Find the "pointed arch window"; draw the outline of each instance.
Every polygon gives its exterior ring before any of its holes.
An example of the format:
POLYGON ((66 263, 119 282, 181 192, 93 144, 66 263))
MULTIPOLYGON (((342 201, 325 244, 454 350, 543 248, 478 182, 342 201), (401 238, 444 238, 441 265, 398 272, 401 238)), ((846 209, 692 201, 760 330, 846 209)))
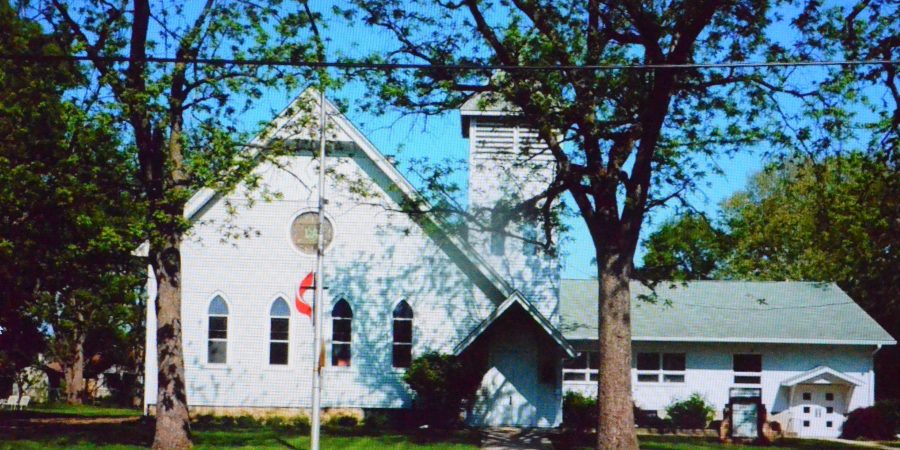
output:
POLYGON ((401 368, 405 368, 409 367, 411 362, 413 327, 413 311, 409 304, 405 301, 400 301, 393 310, 393 344, 392 363, 393 367, 401 368))
POLYGON ((289 352, 289 335, 290 309, 287 303, 284 299, 279 297, 272 304, 270 310, 270 337, 269 360, 270 365, 287 365, 289 352))
POLYGON ((219 364, 226 364, 227 358, 228 309, 228 306, 222 297, 217 295, 210 302, 208 309, 208 363, 219 364))
POLYGON ((341 299, 334 306, 332 312, 332 366, 350 366, 352 357, 351 347, 352 333, 352 321, 353 315, 352 310, 347 300, 341 299))

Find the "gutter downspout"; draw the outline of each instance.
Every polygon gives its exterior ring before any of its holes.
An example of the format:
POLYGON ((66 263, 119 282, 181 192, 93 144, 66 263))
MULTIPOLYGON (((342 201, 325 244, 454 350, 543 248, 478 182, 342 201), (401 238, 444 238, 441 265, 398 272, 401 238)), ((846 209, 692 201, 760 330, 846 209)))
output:
POLYGON ((875 401, 875 357, 878 352, 882 349, 883 345, 881 344, 876 344, 876 347, 871 356, 872 360, 872 367, 869 373, 870 382, 869 385, 869 402, 868 406, 874 405, 875 401))

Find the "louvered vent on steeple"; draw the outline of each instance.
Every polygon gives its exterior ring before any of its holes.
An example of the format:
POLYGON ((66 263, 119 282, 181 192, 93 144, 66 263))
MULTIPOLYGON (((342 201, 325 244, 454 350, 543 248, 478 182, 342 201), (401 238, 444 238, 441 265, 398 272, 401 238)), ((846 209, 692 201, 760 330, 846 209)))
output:
POLYGON ((538 132, 512 120, 502 120, 494 118, 479 118, 470 118, 470 127, 469 134, 477 157, 517 157, 524 154, 533 155, 541 152, 546 149, 546 145, 540 140, 538 132))
POLYGON ((478 120, 477 125, 472 127, 473 135, 469 138, 474 140, 474 144, 477 149, 500 153, 516 153, 518 150, 518 143, 519 137, 518 128, 502 121, 478 120))

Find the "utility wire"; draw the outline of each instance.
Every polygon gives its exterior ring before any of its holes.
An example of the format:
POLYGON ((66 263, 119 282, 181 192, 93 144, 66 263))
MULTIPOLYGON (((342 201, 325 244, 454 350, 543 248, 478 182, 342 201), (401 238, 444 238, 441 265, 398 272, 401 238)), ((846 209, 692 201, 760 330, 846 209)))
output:
POLYGON ((673 304, 676 304, 696 308, 700 308, 735 311, 756 312, 774 311, 781 310, 811 309, 854 304, 854 302, 840 302, 820 304, 808 305, 779 306, 765 307, 734 307, 711 305, 704 305, 692 303, 677 302, 673 300, 673 304))
POLYGON ((507 71, 568 71, 591 70, 643 70, 676 69, 731 68, 765 68, 769 67, 836 66, 900 65, 900 60, 873 59, 869 60, 778 61, 758 62, 689 63, 685 64, 611 64, 589 65, 504 65, 482 64, 444 64, 404 63, 383 63, 326 61, 257 59, 195 58, 149 57, 139 59, 122 56, 99 56, 94 58, 82 55, 0 54, 0 60, 48 62, 83 61, 97 61, 109 63, 139 62, 165 64, 176 63, 220 66, 242 65, 247 66, 282 66, 316 68, 367 69, 379 71, 407 70, 478 71, 502 70, 507 71))

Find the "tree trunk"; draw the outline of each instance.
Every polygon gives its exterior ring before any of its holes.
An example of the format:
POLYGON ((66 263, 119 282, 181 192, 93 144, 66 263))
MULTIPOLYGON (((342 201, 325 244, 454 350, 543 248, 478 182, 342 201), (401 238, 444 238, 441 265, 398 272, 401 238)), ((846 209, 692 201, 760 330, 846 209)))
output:
POLYGON ((66 402, 71 405, 78 404, 82 404, 85 391, 84 368, 84 334, 76 332, 73 349, 69 361, 63 367, 64 371, 66 402))
POLYGON ((624 256, 616 254, 598 255, 599 295, 599 349, 597 449, 621 449, 639 449, 635 432, 631 383, 631 356, 630 289, 629 284, 631 263, 624 256))
MULTIPOLYGON (((62 376, 59 371, 52 369, 45 365, 41 368, 47 378, 48 388, 48 395, 47 399, 49 403, 55 403, 61 400, 60 396, 61 394, 62 376)), ((0 392, 2 392, 2 387, 0 387, 0 392)))
POLYGON ((160 247, 151 250, 151 259, 158 286, 158 292, 156 301, 157 325, 158 390, 156 408, 156 425, 153 449, 182 449, 191 447, 189 413, 187 406, 182 343, 181 304, 181 289, 180 278, 181 262, 180 255, 181 233, 172 232, 165 238, 159 240, 164 243, 160 247))

